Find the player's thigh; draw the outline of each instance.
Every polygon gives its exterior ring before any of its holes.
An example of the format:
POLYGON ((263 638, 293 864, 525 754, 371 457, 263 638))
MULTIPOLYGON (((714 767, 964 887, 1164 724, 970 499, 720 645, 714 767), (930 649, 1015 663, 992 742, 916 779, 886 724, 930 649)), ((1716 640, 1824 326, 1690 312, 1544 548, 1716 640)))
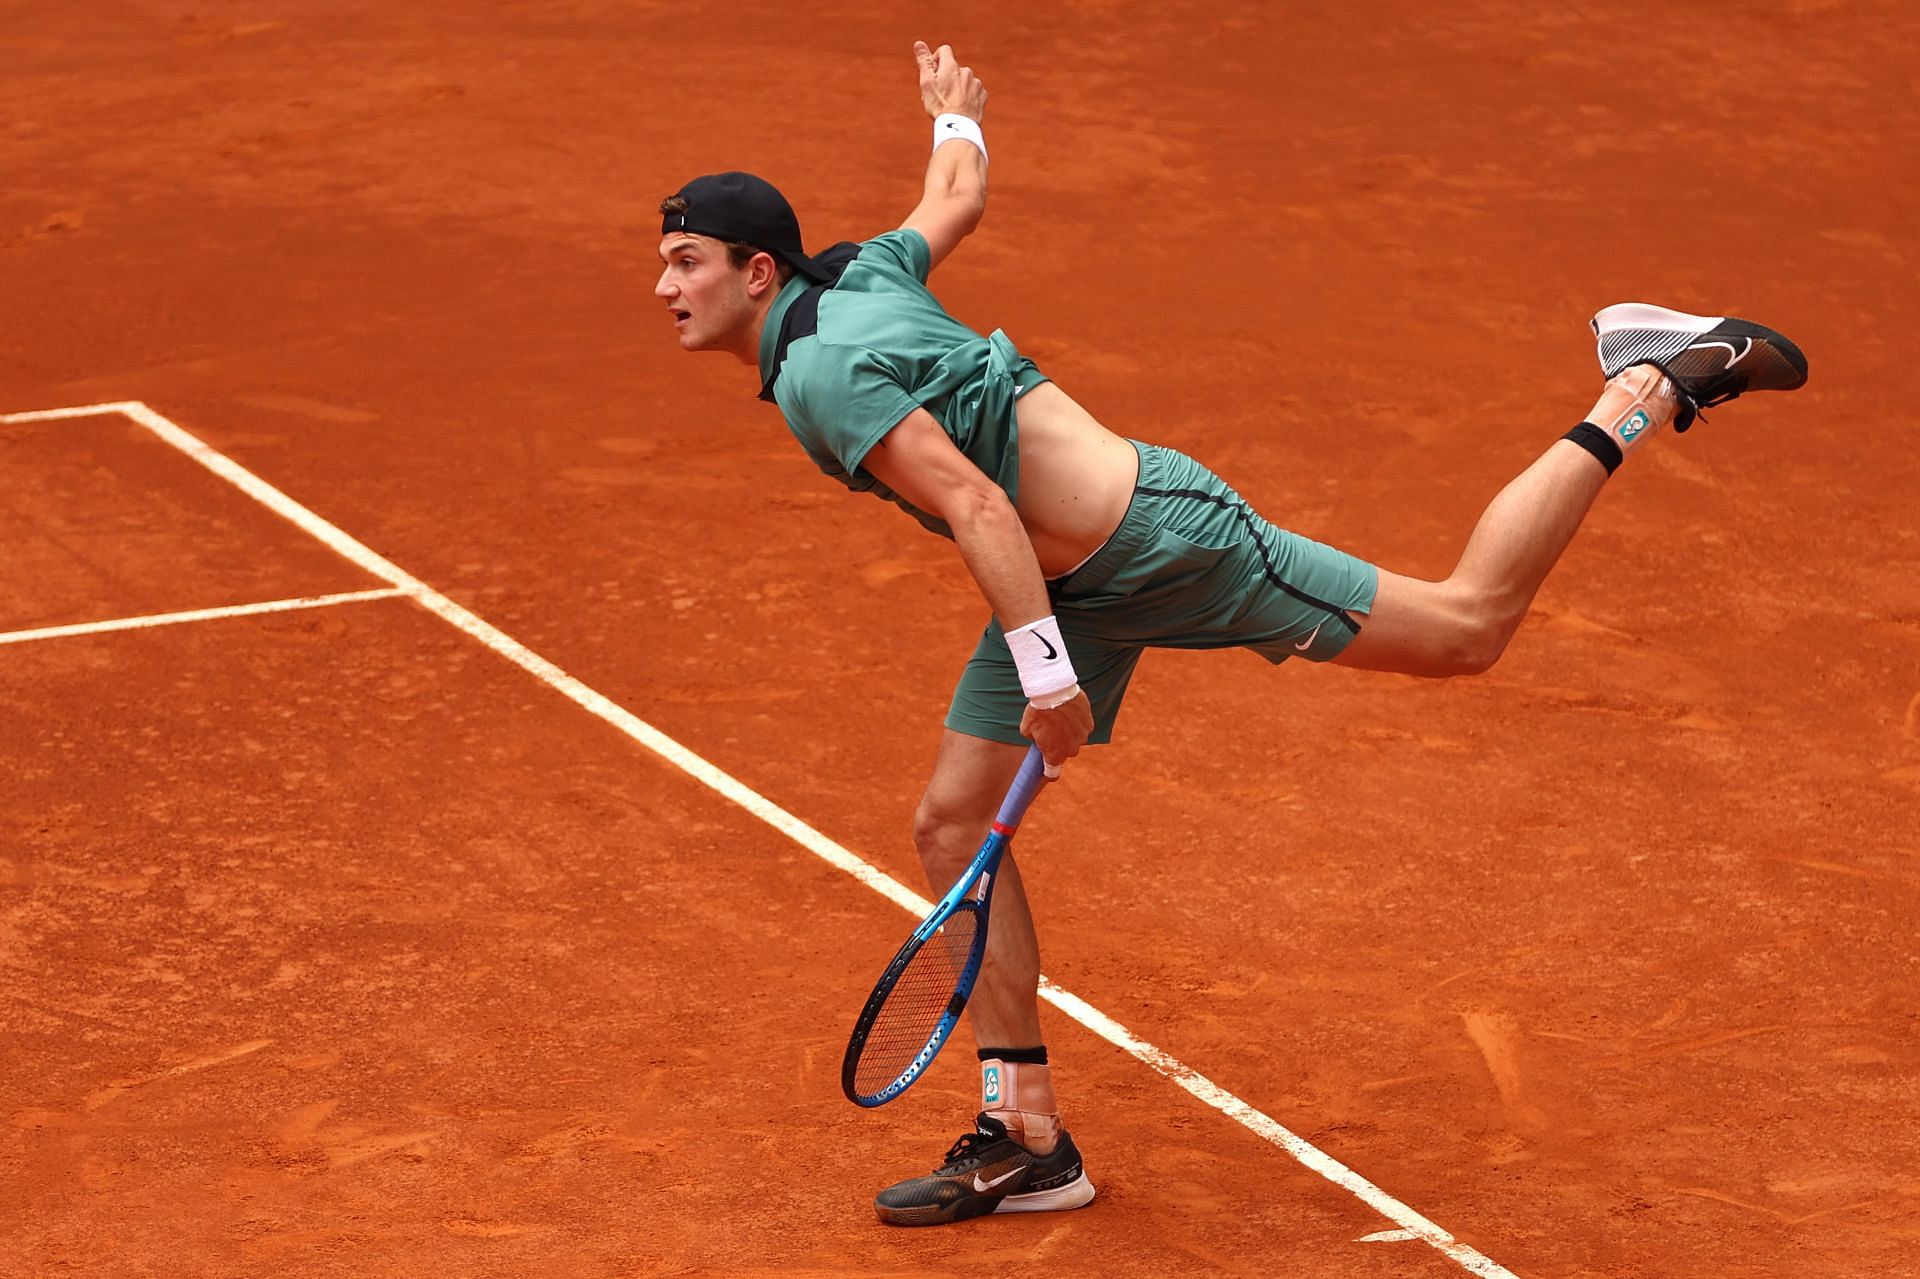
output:
POLYGON ((1355 668, 1428 676, 1456 675, 1474 668, 1477 630, 1470 604, 1461 591, 1444 582, 1430 582, 1381 570, 1372 608, 1361 620, 1360 631, 1332 661, 1355 668))
MULTIPOLYGON (((958 680, 945 722, 948 729, 960 734, 1022 748, 1029 744, 1019 729, 1027 704, 1018 671, 997 620, 987 627, 958 680)), ((1088 697, 1095 722, 1088 743, 1103 744, 1110 741, 1117 715, 1142 650, 1138 643, 1118 642, 1090 632, 1070 611, 1059 614, 1062 634, 1080 686, 1088 697)))
POLYGON ((1360 619, 1374 606, 1380 574, 1376 567, 1341 550, 1276 527, 1249 510, 1246 536, 1226 564, 1225 577, 1243 585, 1229 595, 1235 610, 1222 629, 1223 638, 1277 663, 1297 657, 1316 662, 1334 661, 1356 639, 1360 619))
POLYGON ((980 828, 980 836, 1008 790, 1027 753, 1027 746, 1010 744, 970 735, 948 728, 943 730, 938 754, 916 817, 917 833, 924 839, 942 833, 928 827, 954 825, 980 828))

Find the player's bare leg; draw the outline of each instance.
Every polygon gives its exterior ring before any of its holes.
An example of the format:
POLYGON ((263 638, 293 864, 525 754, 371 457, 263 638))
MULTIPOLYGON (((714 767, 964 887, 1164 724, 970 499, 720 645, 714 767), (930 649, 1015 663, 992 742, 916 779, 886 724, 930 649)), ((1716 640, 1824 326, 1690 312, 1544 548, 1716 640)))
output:
MULTIPOLYGON (((977 850, 1028 749, 944 730, 938 759, 915 819, 915 842, 932 889, 943 893, 960 875, 977 850)), ((986 956, 968 1007, 978 1045, 1013 1050, 1038 1049, 1043 1043, 1038 1011, 1039 957, 1036 932, 1017 865, 1011 851, 1003 862, 994 893, 986 956)), ((1051 1149, 1059 1128, 1048 1066, 1013 1062, 994 1078, 1002 1083, 986 1093, 984 1109, 1007 1125, 1010 1135, 1041 1154, 1051 1149)))
MULTIPOLYGON (((1543 581, 1570 542, 1610 474, 1591 451, 1562 439, 1497 495, 1481 517, 1455 570, 1445 581, 1432 582, 1382 571, 1374 607, 1356 638, 1334 661, 1353 667, 1435 677, 1483 672, 1494 664, 1519 625, 1543 581)), ((1588 419, 1628 451, 1673 421, 1678 406, 1670 381, 1655 367, 1637 364, 1609 380, 1588 419)))
MULTIPOLYGON (((969 1007, 977 1041, 1008 1056, 982 1061, 982 1111, 973 1130, 960 1136, 934 1171, 890 1185, 875 1197, 876 1215, 886 1224, 907 1226, 943 1224, 989 1213, 1061 1211, 1086 1205, 1096 1194, 1071 1135, 1062 1128, 1041 1041, 1037 1007, 1038 953, 1032 920, 1018 872, 1009 855, 995 887, 987 955, 969 1007)), ((933 888, 944 892, 976 852, 1028 748, 993 742, 947 730, 916 820, 915 837, 933 888)))

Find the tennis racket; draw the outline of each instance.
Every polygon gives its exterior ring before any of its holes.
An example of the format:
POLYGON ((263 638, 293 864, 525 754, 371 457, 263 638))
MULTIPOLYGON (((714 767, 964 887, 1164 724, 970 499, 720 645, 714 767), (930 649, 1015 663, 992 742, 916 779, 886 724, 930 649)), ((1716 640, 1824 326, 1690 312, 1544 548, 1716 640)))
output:
POLYGON ((897 1097, 919 1078, 936 1057, 962 1014, 982 965, 988 932, 988 917, 998 867, 1025 812, 1046 781, 1059 771, 1048 769, 1038 747, 1031 748, 1002 803, 988 836, 963 874, 900 948, 874 987, 851 1034, 842 1065, 841 1082, 845 1096, 860 1107, 875 1108, 897 1097))

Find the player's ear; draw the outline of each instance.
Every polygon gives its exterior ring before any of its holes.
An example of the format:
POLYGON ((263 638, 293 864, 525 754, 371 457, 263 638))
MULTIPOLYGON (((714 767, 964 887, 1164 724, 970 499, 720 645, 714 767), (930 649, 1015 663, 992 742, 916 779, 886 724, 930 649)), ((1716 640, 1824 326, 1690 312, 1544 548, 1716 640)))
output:
POLYGON ((750 295, 757 298, 770 289, 777 290, 779 281, 777 260, 770 254, 762 252, 754 255, 748 264, 749 278, 748 282, 750 295))

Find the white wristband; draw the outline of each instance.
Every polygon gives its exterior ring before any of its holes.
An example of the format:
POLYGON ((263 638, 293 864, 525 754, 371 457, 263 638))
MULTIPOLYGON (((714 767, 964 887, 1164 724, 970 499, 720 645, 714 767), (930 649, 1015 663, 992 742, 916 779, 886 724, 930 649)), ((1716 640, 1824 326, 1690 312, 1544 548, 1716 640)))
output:
POLYGON ((1029 705, 1038 710, 1052 710, 1065 705, 1080 696, 1082 691, 1079 685, 1075 683, 1055 693, 1040 697, 1030 699, 1029 705))
POLYGON ((1016 665, 1023 690, 1030 700, 1044 699, 1078 683, 1077 677, 1065 647, 1056 618, 1050 615, 1006 633, 1005 638, 1016 665))
POLYGON ((951 139, 960 138, 969 142, 979 150, 984 160, 988 157, 983 133, 979 124, 971 118, 955 113, 943 113, 934 119, 933 147, 936 151, 941 144, 951 139))

